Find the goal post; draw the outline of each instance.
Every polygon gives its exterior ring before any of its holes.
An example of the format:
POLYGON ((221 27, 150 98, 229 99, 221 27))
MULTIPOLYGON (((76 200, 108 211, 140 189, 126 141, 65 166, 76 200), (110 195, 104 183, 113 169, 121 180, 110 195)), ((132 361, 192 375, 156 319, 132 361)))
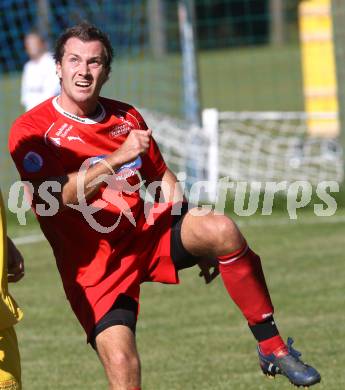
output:
POLYGON ((317 113, 297 112, 278 112, 274 111, 258 112, 245 111, 241 112, 221 111, 214 109, 205 109, 202 116, 203 120, 203 132, 207 141, 207 157, 205 163, 207 170, 209 200, 215 202, 217 197, 217 188, 220 178, 227 177, 232 181, 263 182, 273 181, 277 182, 284 181, 291 182, 299 180, 305 180, 316 186, 320 181, 329 180, 342 182, 344 176, 342 166, 342 150, 338 142, 334 138, 314 137, 308 137, 309 125, 310 121, 316 121, 320 123, 329 123, 337 118, 337 112, 321 112, 317 113))
POLYGON ((212 108, 202 110, 202 129, 207 141, 208 147, 207 157, 206 162, 208 168, 206 176, 208 184, 208 190, 207 192, 208 200, 215 204, 217 197, 217 190, 219 175, 219 142, 218 138, 219 130, 219 114, 218 109, 212 108))
POLYGON ((338 113, 338 104, 336 70, 333 33, 333 21, 331 9, 331 0, 302 0, 299 5, 299 29, 303 77, 303 86, 305 107, 305 111, 310 114, 308 121, 308 134, 312 137, 319 137, 334 138, 339 136, 339 120, 337 116, 328 120, 320 120, 311 114, 321 112, 333 112, 338 113))
POLYGON ((182 56, 183 87, 184 105, 184 111, 185 119, 197 126, 201 125, 200 116, 200 104, 199 81, 197 62, 196 51, 195 22, 195 17, 194 0, 178 0, 178 16, 180 33, 180 37, 182 56))
MULTIPOLYGON (((334 40, 336 61, 337 67, 338 99, 339 105, 340 127, 340 141, 344 152, 345 150, 345 69, 344 65, 345 61, 345 52, 344 48, 345 34, 345 3, 341 0, 332 0, 332 13, 334 22, 333 26, 334 30, 334 40)), ((344 171, 345 169, 345 158, 344 160, 344 171)))

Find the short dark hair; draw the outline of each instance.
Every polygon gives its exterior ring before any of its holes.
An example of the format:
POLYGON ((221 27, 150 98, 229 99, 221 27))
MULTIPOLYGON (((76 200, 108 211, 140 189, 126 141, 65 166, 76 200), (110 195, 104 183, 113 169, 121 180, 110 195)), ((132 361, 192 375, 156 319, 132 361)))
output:
POLYGON ((113 55, 113 50, 108 36, 94 25, 88 22, 84 21, 76 25, 65 30, 59 37, 56 42, 54 54, 54 58, 56 63, 60 62, 61 63, 64 52, 65 44, 69 38, 75 37, 85 42, 94 41, 99 41, 104 45, 106 55, 105 64, 106 69, 110 72, 113 55))

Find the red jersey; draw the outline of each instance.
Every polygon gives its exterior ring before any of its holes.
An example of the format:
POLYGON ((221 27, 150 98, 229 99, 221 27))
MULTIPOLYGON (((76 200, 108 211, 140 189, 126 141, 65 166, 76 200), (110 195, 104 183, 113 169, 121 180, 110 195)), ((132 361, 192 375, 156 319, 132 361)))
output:
MULTIPOLYGON (((156 143, 152 140, 147 154, 130 163, 126 164, 111 175, 95 197, 87 202, 88 206, 92 206, 97 210, 93 215, 96 226, 91 226, 78 209, 69 207, 51 216, 37 216, 44 234, 52 246, 67 295, 78 317, 89 334, 91 325, 111 307, 117 294, 125 291, 137 299, 139 291, 131 293, 125 289, 133 289, 128 284, 119 290, 119 279, 123 278, 123 274, 117 274, 118 268, 122 268, 123 258, 130 257, 130 263, 140 269, 149 264, 143 257, 143 253, 150 258, 149 263, 156 255, 156 261, 168 256, 170 274, 157 280, 170 283, 177 283, 177 277, 171 262, 168 240, 170 228, 164 229, 162 225, 169 224, 171 219, 168 210, 150 234, 142 234, 148 230, 143 210, 144 205, 139 193, 141 178, 149 182, 159 180, 167 168, 156 143), (100 310, 93 313, 96 318, 92 321, 80 318, 87 315, 88 308, 84 307, 84 313, 77 313, 81 293, 85 295, 92 294, 87 299, 87 305, 93 307, 102 299, 106 301, 100 310), (160 225, 159 237, 165 237, 164 246, 154 235, 154 231, 160 225), (112 288, 117 293, 107 296, 106 291, 112 288), (98 286, 92 293, 85 291, 89 288, 98 286), (166 248, 157 255, 157 249, 166 248), (131 257, 127 253, 130 248, 133 253, 131 257), (116 228, 107 229, 115 224, 116 228)), ((16 120, 10 131, 9 148, 22 180, 35 181, 53 180, 79 170, 83 163, 87 160, 89 165, 96 163, 119 148, 126 139, 129 133, 137 129, 146 130, 147 126, 138 111, 128 104, 100 97, 96 115, 92 118, 79 117, 63 110, 57 103, 57 97, 42 103, 16 120)), ((146 269, 139 277, 139 281, 156 279, 149 276, 146 269)))

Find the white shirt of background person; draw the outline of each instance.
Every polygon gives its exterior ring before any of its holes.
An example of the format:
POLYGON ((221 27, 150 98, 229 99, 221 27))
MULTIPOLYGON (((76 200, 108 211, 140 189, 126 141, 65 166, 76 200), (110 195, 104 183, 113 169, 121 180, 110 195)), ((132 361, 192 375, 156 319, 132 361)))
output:
POLYGON ((24 66, 22 77, 21 90, 21 103, 27 111, 49 98, 58 95, 60 92, 60 81, 56 74, 56 67, 55 62, 51 53, 47 52, 45 42, 41 36, 35 32, 31 32, 25 38, 25 49, 30 59, 24 66))

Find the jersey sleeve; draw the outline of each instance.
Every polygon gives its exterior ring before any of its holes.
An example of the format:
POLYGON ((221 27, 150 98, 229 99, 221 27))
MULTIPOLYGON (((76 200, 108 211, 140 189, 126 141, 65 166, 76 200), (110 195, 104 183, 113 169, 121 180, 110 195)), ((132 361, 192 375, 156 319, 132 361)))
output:
MULTIPOLYGON (((149 149, 147 153, 142 158, 143 165, 142 163, 141 173, 143 177, 148 183, 148 184, 152 182, 161 178, 167 168, 166 164, 157 144, 152 136, 151 138, 149 149)), ((132 113, 136 118, 139 124, 139 129, 144 130, 148 129, 146 122, 138 111, 133 109, 132 113)))
POLYGON ((34 124, 26 123, 19 121, 14 124, 10 131, 9 142, 9 150, 22 180, 35 181, 41 181, 45 179, 54 177, 65 176, 66 174, 62 163, 54 151, 45 142, 44 136, 41 135, 35 132, 34 124))

